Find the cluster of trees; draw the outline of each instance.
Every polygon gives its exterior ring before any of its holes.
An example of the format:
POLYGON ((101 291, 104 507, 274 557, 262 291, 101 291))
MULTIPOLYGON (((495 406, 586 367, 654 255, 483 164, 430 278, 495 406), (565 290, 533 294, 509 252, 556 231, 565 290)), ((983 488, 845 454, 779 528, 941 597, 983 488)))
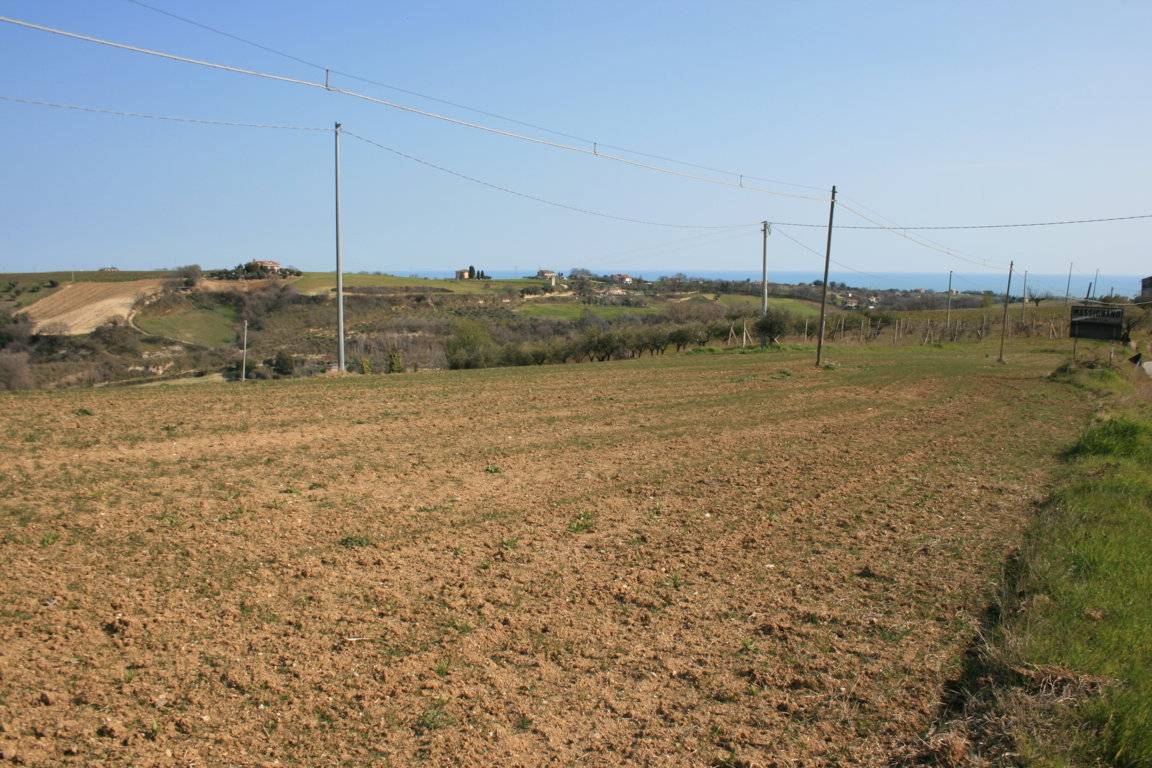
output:
POLYGON ((248 280, 263 279, 275 277, 286 277, 303 275, 302 271, 293 267, 282 267, 275 269, 255 261, 250 261, 229 269, 221 269, 206 271, 205 275, 211 279, 224 280, 248 280))

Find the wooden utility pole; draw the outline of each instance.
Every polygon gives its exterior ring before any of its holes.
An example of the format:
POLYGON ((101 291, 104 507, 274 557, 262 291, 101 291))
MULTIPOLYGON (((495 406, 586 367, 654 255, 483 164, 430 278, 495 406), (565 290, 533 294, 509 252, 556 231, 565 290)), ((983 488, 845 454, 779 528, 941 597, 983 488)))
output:
POLYGON ((1010 261, 1010 266, 1007 285, 1004 300, 1004 306, 1002 324, 1002 329, 998 362, 1004 363, 1004 350, 1006 334, 1009 320, 1009 312, 1008 314, 1010 296, 1010 292, 1014 263, 1010 261))
POLYGON ((346 371, 345 356, 345 334, 343 280, 340 215, 340 144, 341 124, 336 122, 334 132, 335 141, 334 148, 335 211, 335 238, 337 313, 337 365, 340 372, 346 371))
POLYGON ((836 187, 833 186, 831 192, 828 229, 827 231, 826 250, 824 269, 821 306, 819 324, 819 333, 817 347, 816 367, 820 367, 822 363, 822 353, 826 324, 826 314, 828 290, 828 284, 830 257, 836 196, 836 187))
POLYGON ((767 270, 767 249, 768 237, 771 232, 771 224, 767 221, 762 221, 762 228, 762 316, 766 316, 768 311, 768 293, 767 270))

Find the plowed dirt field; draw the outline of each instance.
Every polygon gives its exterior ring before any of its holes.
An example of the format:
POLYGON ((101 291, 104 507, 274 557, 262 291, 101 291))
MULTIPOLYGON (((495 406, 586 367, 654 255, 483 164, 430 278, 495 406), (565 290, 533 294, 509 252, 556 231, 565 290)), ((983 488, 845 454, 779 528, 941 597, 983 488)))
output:
POLYGON ((110 321, 128 319, 136 301, 143 297, 152 295, 160 291, 165 281, 156 278, 121 282, 99 282, 79 283, 64 285, 50 295, 28 306, 24 311, 31 319, 37 332, 68 335, 85 334, 110 321))
POLYGON ((616 363, 262 383, 0 395, 0 754, 24 765, 251 766, 750 766, 885 765, 913 752, 938 715, 944 686, 957 676, 1001 567, 1057 464, 1055 457, 1091 411, 1084 393, 1043 378, 1062 361, 1056 354, 1015 350, 1003 367, 983 347, 832 352, 840 368, 818 371, 800 354, 690 355, 616 363))

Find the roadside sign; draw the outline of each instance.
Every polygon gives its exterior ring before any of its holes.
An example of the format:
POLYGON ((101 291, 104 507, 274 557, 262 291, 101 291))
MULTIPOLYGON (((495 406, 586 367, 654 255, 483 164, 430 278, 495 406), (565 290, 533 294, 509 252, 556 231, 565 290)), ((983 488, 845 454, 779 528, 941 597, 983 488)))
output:
POLYGON ((1124 340, 1126 335, 1124 325, 1124 309, 1120 307, 1073 305, 1071 309, 1070 334, 1071 338, 1083 338, 1100 340, 1119 341, 1124 340))

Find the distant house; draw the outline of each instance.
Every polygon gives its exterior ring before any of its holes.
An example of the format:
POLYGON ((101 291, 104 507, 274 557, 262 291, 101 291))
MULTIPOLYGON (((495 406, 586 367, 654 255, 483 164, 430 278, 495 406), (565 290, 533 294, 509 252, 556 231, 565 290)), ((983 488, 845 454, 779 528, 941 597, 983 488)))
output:
POLYGON ((1141 279, 1141 298, 1152 297, 1152 276, 1141 279))
POLYGON ((550 280, 554 279, 559 276, 555 271, 544 269, 540 269, 536 274, 536 278, 544 280, 550 280))
POLYGON ((469 269, 461 269, 455 271, 455 280, 467 280, 472 278, 473 272, 469 269))
POLYGON ((617 283, 629 285, 633 283, 633 279, 631 276, 624 274, 615 274, 611 276, 611 280, 617 283))
POLYGON ((251 264, 255 266, 266 270, 273 273, 279 273, 282 268, 279 262, 271 260, 252 260, 251 264))

